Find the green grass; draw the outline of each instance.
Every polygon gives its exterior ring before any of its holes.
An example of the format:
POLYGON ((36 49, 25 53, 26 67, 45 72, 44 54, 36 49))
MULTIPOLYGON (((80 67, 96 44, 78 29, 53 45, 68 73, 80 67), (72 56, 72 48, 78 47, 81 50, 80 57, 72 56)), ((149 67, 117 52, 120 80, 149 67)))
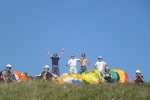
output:
POLYGON ((14 83, 5 84, 1 83, 0 86, 0 100, 150 100, 150 83, 138 84, 129 83, 125 84, 103 84, 95 85, 85 84, 81 85, 65 84, 61 85, 48 82, 46 82, 31 80, 33 81, 24 82, 20 83, 12 82, 14 83))

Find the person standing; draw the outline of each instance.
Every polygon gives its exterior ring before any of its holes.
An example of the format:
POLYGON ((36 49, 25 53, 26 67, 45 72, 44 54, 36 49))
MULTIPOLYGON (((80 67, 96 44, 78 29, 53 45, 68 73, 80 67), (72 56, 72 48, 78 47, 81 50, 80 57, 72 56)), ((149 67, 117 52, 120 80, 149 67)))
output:
POLYGON ((80 61, 80 59, 73 58, 76 56, 73 54, 72 53, 71 58, 68 62, 69 63, 65 65, 68 66, 69 64, 70 68, 70 71, 69 69, 70 73, 72 73, 76 74, 77 73, 77 69, 76 65, 77 67, 76 63, 80 61))
POLYGON ((95 63, 94 68, 99 70, 101 74, 102 76, 103 74, 103 70, 109 65, 105 62, 101 60, 103 59, 102 56, 99 56, 98 59, 99 60, 95 63))
POLYGON ((46 50, 49 56, 52 60, 52 73, 57 75, 60 76, 60 71, 59 70, 58 63, 60 58, 63 54, 64 53, 64 49, 63 49, 61 54, 58 56, 57 57, 57 53, 54 53, 53 57, 48 50, 48 48, 46 48, 46 50))
POLYGON ((2 70, 1 78, 3 81, 7 83, 12 82, 12 75, 13 75, 10 71, 12 67, 9 63, 6 67, 6 68, 3 72, 2 70))
POLYGON ((86 57, 85 59, 85 54, 83 52, 81 56, 83 57, 80 59, 80 61, 81 67, 79 73, 80 74, 81 74, 87 70, 87 68, 89 65, 90 67, 90 62, 86 57), (88 66, 86 65, 86 63, 88 63, 88 66))

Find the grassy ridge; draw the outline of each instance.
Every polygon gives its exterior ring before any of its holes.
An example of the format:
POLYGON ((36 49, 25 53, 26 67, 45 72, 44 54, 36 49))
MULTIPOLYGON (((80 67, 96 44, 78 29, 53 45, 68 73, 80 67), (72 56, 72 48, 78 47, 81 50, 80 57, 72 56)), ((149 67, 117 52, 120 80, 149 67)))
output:
POLYGON ((27 82, 20 83, 16 83, 16 82, 8 84, 0 84, 0 100, 150 100, 150 83, 140 84, 135 84, 131 83, 125 84, 103 84, 95 85, 85 84, 81 85, 65 84, 61 85, 48 82, 34 81, 35 80, 27 82))

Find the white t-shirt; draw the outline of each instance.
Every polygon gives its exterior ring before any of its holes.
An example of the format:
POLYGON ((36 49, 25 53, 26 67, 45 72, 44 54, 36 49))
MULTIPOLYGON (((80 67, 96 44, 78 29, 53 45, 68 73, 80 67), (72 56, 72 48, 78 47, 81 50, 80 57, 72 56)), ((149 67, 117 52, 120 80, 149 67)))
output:
POLYGON ((102 71, 103 68, 106 64, 106 62, 102 61, 97 61, 95 64, 95 66, 99 69, 97 70, 102 71))
POLYGON ((79 60, 80 62, 80 59, 71 59, 68 61, 68 65, 73 66, 78 66, 76 64, 79 60))

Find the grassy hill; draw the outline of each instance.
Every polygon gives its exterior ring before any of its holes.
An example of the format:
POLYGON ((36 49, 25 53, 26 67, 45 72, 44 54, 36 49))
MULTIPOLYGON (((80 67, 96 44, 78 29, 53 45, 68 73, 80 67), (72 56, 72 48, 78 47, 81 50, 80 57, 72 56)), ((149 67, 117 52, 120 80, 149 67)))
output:
POLYGON ((19 83, 14 82, 9 84, 5 84, 1 83, 0 86, 0 100, 150 100, 150 83, 140 84, 126 83, 128 84, 103 84, 95 85, 85 84, 81 85, 65 84, 61 85, 48 82, 36 81, 33 80, 31 81, 19 83))

